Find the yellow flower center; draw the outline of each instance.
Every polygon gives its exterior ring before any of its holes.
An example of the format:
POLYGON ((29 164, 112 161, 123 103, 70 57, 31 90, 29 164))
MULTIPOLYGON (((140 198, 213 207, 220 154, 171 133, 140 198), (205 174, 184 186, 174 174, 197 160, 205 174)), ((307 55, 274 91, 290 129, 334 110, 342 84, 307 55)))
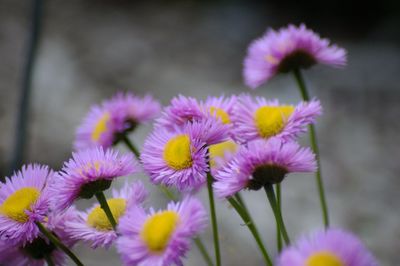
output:
POLYGON ((209 109, 210 114, 218 118, 222 121, 223 124, 229 124, 231 122, 228 113, 226 112, 222 109, 217 107, 211 106, 209 109))
MULTIPOLYGON (((108 231, 113 230, 112 226, 103 210, 100 206, 96 206, 90 213, 87 218, 87 224, 91 227, 96 229, 100 231, 108 231)), ((123 215, 124 215, 126 208, 126 200, 122 198, 113 198, 108 200, 107 201, 108 205, 115 220, 118 224, 119 218, 123 215)))
POLYGON ((176 170, 181 170, 187 168, 189 168, 192 164, 191 149, 190 140, 188 135, 182 134, 183 135, 178 135, 172 138, 168 141, 164 147, 163 157, 168 166, 176 170))
POLYGON ((256 110, 254 116, 254 120, 259 133, 263 138, 268 138, 273 136, 281 132, 285 126, 288 119, 294 111, 294 106, 262 106, 256 110))
POLYGON ((92 131, 91 137, 93 141, 98 141, 103 133, 106 132, 107 128, 107 125, 110 119, 110 115, 109 112, 105 112, 101 117, 94 128, 93 133, 92 131))
POLYGON ((0 207, 0 213, 9 218, 18 222, 23 223, 27 222, 29 217, 26 213, 27 210, 30 211, 32 206, 38 199, 40 195, 40 191, 34 187, 26 187, 16 191, 5 200, 0 207))
POLYGON ((330 253, 332 252, 321 251, 313 254, 308 258, 306 262, 306 266, 345 266, 345 265, 339 257, 334 254, 330 253))
POLYGON ((163 251, 169 242, 170 238, 174 231, 179 221, 179 215, 174 211, 162 211, 164 212, 154 214, 146 220, 142 229, 141 236, 142 239, 146 244, 150 251, 157 252, 163 251))
POLYGON ((235 142, 229 140, 227 141, 212 145, 209 146, 210 162, 211 167, 214 167, 215 165, 215 158, 220 157, 224 157, 224 156, 226 152, 230 152, 232 153, 236 152, 238 146, 237 145, 235 142))

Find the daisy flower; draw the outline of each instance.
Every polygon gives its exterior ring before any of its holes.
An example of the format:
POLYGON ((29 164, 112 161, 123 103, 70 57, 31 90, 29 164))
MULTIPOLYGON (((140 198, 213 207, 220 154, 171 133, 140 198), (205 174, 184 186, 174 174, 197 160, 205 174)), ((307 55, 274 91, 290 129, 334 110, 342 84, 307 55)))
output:
POLYGON ((121 155, 116 151, 110 149, 104 150, 101 146, 89 149, 79 151, 72 154, 72 158, 64 164, 63 168, 56 176, 57 180, 50 188, 52 195, 54 204, 57 209, 66 209, 72 204, 75 199, 79 198, 83 198, 87 199, 93 197, 96 193, 101 192, 109 188, 113 179, 135 173, 139 172, 139 164, 134 158, 132 154, 121 155))
POLYGON ((317 117, 322 114, 322 108, 319 101, 314 99, 309 102, 301 102, 296 106, 279 104, 278 100, 269 101, 262 97, 257 97, 254 99, 248 95, 242 95, 235 111, 233 120, 234 124, 233 135, 236 140, 243 143, 257 139, 267 139, 271 137, 277 137, 286 141, 293 140, 302 133, 306 132, 308 124, 315 123, 317 117))
MULTIPOLYGON (((33 266, 42 266, 47 265, 45 258, 49 256, 55 265, 65 265, 66 255, 49 241, 46 237, 39 234, 31 241, 24 244, 20 243, 15 244, 11 244, 7 241, 0 241, 0 259, 1 265, 8 266, 24 266, 28 265, 33 266)), ((51 212, 44 223, 49 230, 56 234, 63 244, 70 248, 76 243, 65 230, 67 221, 72 221, 77 219, 74 209, 70 209, 65 212, 51 212)))
POLYGON ((124 265, 158 266, 177 265, 183 265, 182 259, 190 248, 190 241, 197 235, 204 230, 207 224, 207 214, 203 206, 199 200, 187 197, 180 202, 176 203, 173 202, 169 203, 166 210, 155 211, 151 208, 149 214, 141 207, 137 205, 127 211, 127 213, 120 221, 119 230, 122 236, 117 239, 117 249, 121 256, 124 265))
POLYGON ((277 261, 277 266, 301 266, 305 265, 310 266, 378 266, 378 263, 374 257, 357 237, 351 233, 338 229, 327 229, 318 231, 309 236, 306 236, 300 239, 296 244, 285 249, 280 255, 277 261))
POLYGON ((263 140, 250 141, 247 146, 241 146, 238 152, 215 176, 216 180, 213 185, 214 190, 217 196, 222 198, 231 196, 243 189, 257 190, 268 184, 280 183, 288 173, 297 172, 315 172, 317 167, 315 157, 310 148, 301 148, 296 142, 281 142, 283 141, 274 137, 267 141, 263 140))
MULTIPOLYGON (((77 212, 79 219, 67 223, 67 231, 73 239, 83 241, 90 244, 92 248, 102 247, 109 248, 113 242, 117 239, 117 234, 113 229, 105 213, 97 203, 92 208, 85 212, 77 212)), ((142 203, 147 197, 148 193, 141 182, 137 181, 129 186, 127 182, 121 190, 112 190, 112 198, 108 199, 107 202, 114 218, 118 225, 118 222, 128 209, 136 204, 142 203)))
POLYGON ((279 73, 285 73, 302 68, 308 68, 318 63, 328 65, 334 67, 342 67, 346 65, 346 50, 330 43, 329 39, 321 39, 319 35, 310 30, 303 24, 298 27, 290 25, 286 28, 282 28, 278 31, 270 29, 260 38, 252 42, 248 49, 247 55, 244 61, 244 67, 243 74, 246 85, 254 89, 266 82, 279 73))
POLYGON ((165 108, 160 117, 156 121, 157 126, 163 127, 167 129, 172 131, 179 127, 183 127, 187 122, 191 122, 196 120, 200 120, 206 118, 206 116, 202 110, 199 102, 195 98, 178 95, 178 97, 174 97, 171 101, 170 105, 165 108))
POLYGON ((146 139, 141 157, 144 169, 149 175, 152 182, 156 184, 163 184, 167 186, 174 186, 180 190, 191 190, 196 189, 203 185, 206 181, 206 176, 209 169, 208 146, 214 144, 219 143, 227 139, 227 126, 214 120, 206 120, 204 121, 196 121, 186 124, 184 128, 180 128, 173 132, 161 127, 155 128, 154 132, 146 139))
POLYGON ((105 148, 108 148, 119 141, 119 134, 125 134, 133 130, 139 125, 148 121, 156 117, 159 113, 161 108, 160 103, 155 101, 149 94, 142 98, 136 96, 129 92, 127 93, 119 93, 109 100, 104 101, 101 105, 94 105, 84 119, 81 125, 78 127, 74 144, 75 149, 79 150, 80 149, 96 146, 101 146, 105 148))
POLYGON ((211 172, 212 170, 213 175, 228 162, 231 160, 238 150, 239 148, 239 144, 230 139, 228 140, 220 143, 214 144, 209 146, 209 153, 211 172))
POLYGON ((49 185, 54 177, 54 172, 46 166, 35 164, 31 165, 23 166, 22 169, 6 180, 6 183, 0 186, 0 238, 3 240, 13 244, 23 244, 31 241, 36 238, 39 232, 35 222, 42 222, 45 218, 49 209, 49 202, 50 196, 49 185))
POLYGON ((206 101, 201 103, 201 106, 204 113, 207 114, 207 113, 216 118, 220 120, 222 123, 227 124, 231 124, 232 120, 231 117, 233 113, 233 111, 237 101, 237 97, 235 96, 227 97, 221 96, 219 97, 208 97, 206 101))

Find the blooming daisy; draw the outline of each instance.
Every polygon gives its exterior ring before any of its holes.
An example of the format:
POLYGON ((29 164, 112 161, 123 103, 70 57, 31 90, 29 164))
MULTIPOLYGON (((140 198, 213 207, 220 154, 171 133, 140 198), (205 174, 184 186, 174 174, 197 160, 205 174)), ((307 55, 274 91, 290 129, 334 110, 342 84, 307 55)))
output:
POLYGON ((77 150, 80 149, 96 146, 100 146, 107 148, 119 141, 119 134, 125 134, 133 130, 139 125, 148 121, 156 117, 159 113, 161 108, 160 103, 155 101, 149 94, 142 98, 136 96, 131 93, 119 93, 109 100, 104 101, 101 105, 97 105, 93 106, 78 129, 77 128, 76 139, 74 145, 77 150))
POLYGON ((175 186, 180 190, 191 190, 199 188, 206 180, 207 171, 209 170, 208 164, 209 160, 208 155, 208 146, 214 144, 224 141, 227 137, 227 128, 224 124, 220 123, 215 120, 205 120, 203 121, 195 121, 186 124, 184 128, 180 128, 175 131, 170 131, 161 127, 156 128, 153 133, 149 136, 145 142, 141 158, 145 171, 149 174, 152 182, 156 184, 163 184, 167 186, 175 186))
POLYGON ((306 236, 300 239, 296 244, 285 249, 280 255, 277 261, 277 266, 361 266, 378 266, 378 263, 374 257, 357 237, 351 233, 338 229, 327 229, 318 231, 309 236, 306 236))
POLYGON ((132 155, 128 154, 120 156, 117 151, 110 149, 104 150, 101 146, 89 149, 79 151, 72 154, 72 158, 64 164, 63 169, 57 173, 57 179, 50 188, 55 206, 60 209, 65 209, 70 206, 75 199, 79 198, 83 198, 87 199, 93 197, 96 193, 101 192, 109 188, 113 179, 123 176, 139 172, 139 165, 132 155))
MULTIPOLYGON (((55 265, 65 265, 65 261, 66 255, 49 241, 45 236, 39 234, 32 240, 24 244, 21 243, 11 244, 7 241, 0 241, 0 261, 2 266, 24 266, 28 265, 35 266, 42 266, 47 265, 45 260, 46 256, 50 258, 55 265)), ((76 243, 65 230, 66 226, 65 225, 67 221, 72 221, 77 219, 74 209, 70 209, 65 212, 51 212, 44 223, 47 228, 55 234, 56 234, 63 244, 70 248, 76 243)))
POLYGON ((215 174, 218 169, 222 168, 225 164, 226 163, 230 161, 239 148, 239 144, 230 139, 228 140, 220 143, 214 144, 209 146, 209 151, 210 165, 212 173, 215 174))
POLYGON ((120 221, 119 230, 122 236, 117 239, 117 249, 121 256, 124 265, 159 266, 165 266, 174 264, 179 265, 183 265, 182 259, 190 248, 190 241, 206 227, 207 223, 207 214, 203 206, 199 200, 187 197, 180 202, 176 203, 173 202, 169 203, 166 210, 155 211, 151 208, 149 214, 141 207, 137 205, 127 211, 127 213, 120 221))
POLYGON ((244 68, 243 72, 246 85, 254 89, 266 82, 279 73, 285 73, 302 68, 308 68, 318 63, 328 65, 335 67, 343 67, 346 63, 346 50, 330 43, 329 39, 323 39, 311 30, 307 29, 305 25, 302 24, 298 27, 291 25, 278 31, 270 29, 266 32, 264 36, 252 42, 248 49, 247 55, 244 61, 244 68))
MULTIPOLYGON (((90 243, 92 248, 102 247, 109 248, 116 238, 117 240, 117 234, 114 230, 105 213, 97 203, 91 209, 85 212, 78 212, 79 219, 67 223, 67 230, 73 239, 82 240, 85 242, 90 243)), ((127 182, 121 190, 112 190, 112 198, 108 199, 107 202, 110 208, 112 214, 117 223, 129 208, 144 201, 147 197, 148 193, 141 182, 138 181, 128 186, 127 182)))
POLYGON ((161 115, 161 117, 156 120, 156 124, 169 130, 174 130, 178 127, 182 127, 188 122, 204 119, 206 116, 202 110, 199 102, 195 98, 183 96, 184 95, 178 95, 178 97, 174 97, 171 101, 170 105, 165 108, 161 115))
POLYGON ((35 222, 42 222, 45 218, 49 209, 49 185, 54 177, 54 172, 46 166, 35 164, 22 167, 21 171, 16 172, 12 177, 6 180, 6 183, 0 186, 0 238, 8 243, 19 244, 23 244, 31 241, 36 238, 39 232, 35 222))
POLYGON ((267 141, 263 140, 258 140, 250 142, 245 146, 241 146, 238 152, 215 176, 216 182, 212 185, 217 196, 222 198, 231 196, 243 189, 248 189, 257 190, 268 184, 280 183, 288 173, 297 172, 314 172, 317 168, 315 156, 309 148, 301 148, 296 142, 284 142, 277 138, 272 138, 267 141))
POLYGON ((226 124, 230 124, 231 122, 231 117, 233 113, 234 107, 235 106, 237 101, 237 97, 235 96, 227 97, 221 96, 219 97, 208 97, 206 101, 201 103, 202 111, 206 114, 208 113, 213 116, 220 120, 222 123, 226 124))
POLYGON ((255 100, 248 95, 242 95, 238 104, 233 117, 234 123, 233 135, 236 140, 243 143, 249 141, 257 139, 267 139, 271 137, 278 137, 286 141, 293 140, 300 134, 307 130, 307 125, 314 123, 316 119, 322 112, 322 108, 319 101, 314 99, 309 102, 301 102, 296 106, 279 104, 278 100, 269 101, 262 97, 256 97, 255 100))

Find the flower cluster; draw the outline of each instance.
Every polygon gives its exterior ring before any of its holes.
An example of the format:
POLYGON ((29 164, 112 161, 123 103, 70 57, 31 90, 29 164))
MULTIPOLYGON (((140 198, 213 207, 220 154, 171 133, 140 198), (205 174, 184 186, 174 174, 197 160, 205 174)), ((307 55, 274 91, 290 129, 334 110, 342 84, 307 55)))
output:
MULTIPOLYGON (((112 98, 92 108, 78 129, 72 155, 57 172, 47 166, 35 164, 25 165, 0 186, 0 265, 66 265, 66 255, 78 265, 84 265, 71 249, 80 241, 94 249, 116 247, 123 265, 156 266, 182 265, 194 238, 208 265, 221 265, 217 215, 215 210, 214 193, 219 199, 228 201, 241 217, 254 237, 267 266, 377 266, 378 262, 358 238, 346 231, 330 228, 326 222, 326 229, 304 237, 292 245, 284 223, 279 200, 280 194, 275 196, 274 186, 279 188, 288 174, 317 172, 317 178, 321 178, 315 138, 311 140, 314 148, 300 146, 298 139, 310 128, 313 137, 313 126, 322 112, 321 102, 315 98, 294 104, 282 104, 277 100, 245 94, 198 99, 181 95, 172 99, 169 105, 163 108, 150 96, 140 98, 130 93, 118 93, 112 98), (272 260, 265 247, 241 196, 241 191, 256 191, 265 190, 276 220, 278 241, 283 237, 285 248, 278 247, 279 252, 272 260), (105 194, 117 180, 142 172, 147 175, 151 184, 158 186, 171 200, 164 209, 158 210, 148 205, 150 194, 142 181, 126 181, 120 189, 112 188, 108 199, 105 194), (141 154, 129 140, 128 134, 139 125, 155 118, 153 131, 147 136, 141 154), (216 260, 211 259, 198 236, 211 220, 216 260), (195 194, 207 186, 210 208, 210 215, 195 194), (77 200, 94 198, 99 201, 86 210, 80 210, 75 204, 77 200), (122 140, 131 152, 122 154, 111 146, 122 140)), ((346 52, 302 26, 293 26, 277 31, 269 30, 266 35, 250 46, 244 69, 246 83, 251 87, 257 87, 276 74, 294 71, 298 77, 300 68, 307 68, 318 62, 339 67, 346 63, 346 52)))

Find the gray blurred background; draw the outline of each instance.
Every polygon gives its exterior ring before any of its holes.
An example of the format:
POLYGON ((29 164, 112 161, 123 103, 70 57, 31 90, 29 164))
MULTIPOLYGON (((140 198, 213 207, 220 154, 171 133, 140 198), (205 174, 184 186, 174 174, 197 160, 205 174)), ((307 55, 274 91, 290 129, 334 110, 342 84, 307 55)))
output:
MULTIPOLYGON (((313 0, 301 4, 297 1, 199 1, 57 0, 47 0, 44 9, 43 26, 33 80, 26 151, 23 162, 41 162, 58 169, 70 155, 75 130, 91 105, 111 96, 118 90, 130 90, 138 94, 151 93, 165 105, 178 93, 204 98, 208 95, 232 94, 250 91, 243 84, 241 75, 242 63, 249 42, 263 33, 267 27, 278 27, 293 23, 306 22, 308 26, 347 49, 349 53, 349 63, 347 69, 339 70, 318 66, 305 73, 311 93, 321 99, 325 112, 317 125, 322 155, 322 166, 333 225, 349 229, 358 234, 384 265, 399 265, 398 259, 400 231, 398 203, 400 199, 399 159, 400 69, 399 5, 395 1, 385 0, 373 3, 363 2, 363 12, 359 3, 342 0, 331 2, 313 0)), ((16 131, 16 121, 23 68, 30 25, 30 0, 0 0, 0 174, 9 175, 16 131)), ((293 239, 310 230, 321 227, 321 218, 313 175, 290 175, 283 184, 283 206, 289 232, 293 239)), ((218 207, 224 265, 262 265, 262 259, 252 238, 234 211, 224 202, 219 202, 218 207)), ((274 221, 264 193, 246 192, 245 197, 271 253, 274 253, 274 221)), ((251 94, 276 97, 285 102, 294 103, 300 99, 293 78, 289 76, 280 76, 251 94)), ((86 265, 120 265, 119 258, 113 249, 107 253, 103 250, 91 251, 81 244, 76 251, 86 265)), ((141 128, 130 137, 139 147, 151 129, 149 125, 141 128)), ((187 265, 205 265, 194 247, 188 256, 187 265)), ((164 207, 162 196, 154 190, 151 202, 164 207)), ((204 236, 212 254, 210 227, 204 236)), ((207 203, 204 191, 199 195, 207 203)), ((302 142, 307 145, 307 137, 303 137, 302 142)), ((84 202, 81 207, 89 206, 84 202)))

